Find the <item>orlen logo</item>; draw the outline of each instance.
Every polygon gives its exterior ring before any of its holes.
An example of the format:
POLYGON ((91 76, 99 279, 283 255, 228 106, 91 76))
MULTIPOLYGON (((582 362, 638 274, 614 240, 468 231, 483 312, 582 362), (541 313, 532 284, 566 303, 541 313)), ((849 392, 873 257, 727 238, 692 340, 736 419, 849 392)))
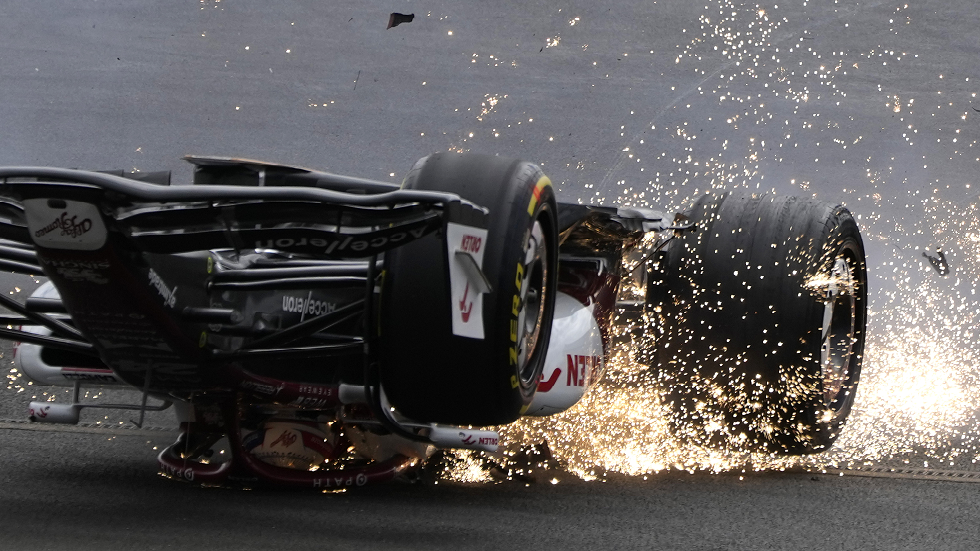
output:
POLYGON ((462 298, 459 302, 460 314, 464 323, 467 323, 472 312, 473 304, 473 300, 467 301, 469 286, 468 282, 464 290, 464 294, 462 298))
POLYGON ((474 437, 474 435, 461 432, 459 434, 461 437, 466 436, 460 440, 464 445, 491 445, 496 446, 500 440, 496 437, 474 437))
POLYGON ((45 226, 34 232, 35 237, 42 237, 54 230, 61 229, 60 235, 74 238, 78 238, 92 229, 92 223, 91 219, 85 218, 79 221, 77 215, 69 217, 68 211, 64 211, 61 215, 45 226))
POLYGON ((590 373, 601 365, 601 358, 597 356, 573 355, 569 354, 567 357, 567 375, 566 382, 567 386, 584 386, 589 377, 590 373))
MULTIPOLYGON (((591 373, 595 373, 595 370, 601 367, 601 358, 597 356, 578 355, 566 354, 567 363, 566 374, 566 386, 570 387, 577 386, 584 386, 589 379, 591 373)), ((562 368, 558 367, 552 372, 547 380, 542 372, 537 389, 538 392, 548 392, 559 382, 562 368)))
POLYGON ((546 381, 543 372, 540 377, 539 382, 537 389, 538 392, 549 392, 555 385, 559 379, 561 372, 561 368, 557 368, 546 381))
MULTIPOLYGON (((475 254, 479 253, 482 243, 482 238, 474 235, 464 234, 461 240, 460 251, 475 254)), ((463 323, 468 323, 472 311, 474 300, 472 299, 468 300, 469 283, 467 282, 462 299, 459 302, 460 313, 463 323)))

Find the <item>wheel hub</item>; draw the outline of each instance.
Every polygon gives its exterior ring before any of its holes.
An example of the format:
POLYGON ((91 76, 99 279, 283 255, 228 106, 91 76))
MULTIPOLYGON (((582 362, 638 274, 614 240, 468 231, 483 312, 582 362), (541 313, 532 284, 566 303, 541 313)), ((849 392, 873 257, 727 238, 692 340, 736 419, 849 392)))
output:
POLYGON ((524 384, 530 384, 535 375, 531 359, 536 349, 542 333, 542 322, 545 316, 545 306, 547 302, 547 290, 545 284, 548 277, 547 271, 548 245, 541 222, 536 219, 526 242, 524 264, 524 276, 521 282, 520 297, 520 308, 518 316, 518 367, 521 379, 524 384))
POLYGON ((825 292, 821 339, 821 368, 823 383, 823 402, 831 408, 849 378, 849 368, 854 350, 857 315, 857 286, 851 266, 846 258, 840 257, 835 260, 830 274, 825 292))

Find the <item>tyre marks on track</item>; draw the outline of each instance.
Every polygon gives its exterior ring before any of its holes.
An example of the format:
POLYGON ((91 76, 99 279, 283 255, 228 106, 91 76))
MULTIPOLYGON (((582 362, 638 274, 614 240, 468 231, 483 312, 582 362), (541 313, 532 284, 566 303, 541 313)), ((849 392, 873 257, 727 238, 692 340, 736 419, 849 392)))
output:
MULTIPOLYGON (((953 470, 922 468, 892 467, 884 465, 840 469, 836 468, 810 468, 807 472, 814 475, 851 476, 879 478, 955 482, 980 484, 980 471, 953 470)), ((111 426, 105 424, 83 423, 72 425, 46 424, 0 418, 0 431, 5 430, 125 436, 162 436, 172 432, 176 436, 176 429, 169 427, 147 427, 139 428, 130 424, 111 426)))
POLYGON ((80 423, 76 425, 40 423, 7 419, 0 419, 0 430, 11 430, 87 434, 114 435, 136 436, 137 435, 158 436, 170 433, 177 434, 176 429, 171 427, 145 427, 139 428, 131 424, 113 425, 90 423, 80 423))
POLYGON ((862 467, 843 469, 812 469, 810 473, 843 476, 856 476, 865 477, 918 480, 975 483, 980 483, 980 471, 951 470, 880 466, 866 466, 862 467))

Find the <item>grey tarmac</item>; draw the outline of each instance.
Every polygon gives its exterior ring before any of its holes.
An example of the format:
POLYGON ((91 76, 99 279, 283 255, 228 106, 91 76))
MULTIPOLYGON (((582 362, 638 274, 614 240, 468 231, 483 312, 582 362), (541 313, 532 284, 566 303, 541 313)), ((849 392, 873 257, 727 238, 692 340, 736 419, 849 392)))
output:
MULTIPOLYGON (((689 198, 710 189, 737 188, 808 195, 845 204, 858 216, 868 249, 871 302, 869 354, 851 423, 835 449, 807 465, 828 474, 794 469, 743 473, 738 466, 722 474, 677 470, 627 477, 627 458, 613 457, 604 483, 555 473, 558 483, 398 484, 335 495, 194 488, 156 475, 155 450, 173 439, 171 414, 150 414, 144 430, 109 428, 45 430, 19 423, 32 397, 65 399, 67 392, 37 390, 9 371, 10 347, 1 349, 8 383, 0 397, 0 547, 12 549, 329 548, 746 549, 974 549, 980 536, 975 463, 980 457, 980 297, 980 170, 980 110, 976 4, 967 0, 835 0, 544 2, 368 1, 338 4, 311 0, 52 1, 3 3, 0 15, 0 165, 43 165, 93 169, 172 170, 175 184, 190 181, 191 166, 179 160, 185 154, 239 156, 397 183, 417 158, 437 150, 468 150, 518 157, 540 163, 564 200, 681 209, 689 198), (386 29, 391 13, 414 14, 414 19, 386 29)), ((42 279, 3 274, 1 287, 15 296, 26 297, 42 279)), ((83 422, 128 426, 131 415, 84 414, 83 422)), ((134 398, 112 390, 91 397, 103 401, 134 398)))

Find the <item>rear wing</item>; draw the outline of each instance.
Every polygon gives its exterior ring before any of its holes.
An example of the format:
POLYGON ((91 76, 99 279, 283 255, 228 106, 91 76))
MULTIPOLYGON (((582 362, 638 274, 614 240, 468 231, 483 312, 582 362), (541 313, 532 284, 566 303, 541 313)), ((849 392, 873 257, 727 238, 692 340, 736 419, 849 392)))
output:
POLYGON ((429 234, 447 223, 463 219, 469 226, 487 218, 488 211, 451 193, 403 190, 389 184, 320 173, 305 173, 293 182, 314 186, 323 182, 348 189, 344 191, 319 187, 218 185, 162 186, 104 173, 44 167, 0 167, 0 238, 13 242, 0 250, 1 266, 19 272, 36 267, 28 254, 16 249, 40 247, 56 249, 94 250, 100 248, 108 236, 118 236, 131 243, 137 250, 156 253, 175 253, 223 248, 238 249, 272 248, 322 259, 366 258, 429 234))
POLYGON ((253 358, 324 355, 362 348, 361 338, 353 336, 323 344, 296 346, 301 340, 364 313, 372 320, 370 296, 286 329, 269 330, 209 301, 208 288, 215 292, 318 285, 372 289, 378 254, 439 231, 451 223, 480 228, 488 227, 489 211, 452 193, 405 190, 391 184, 260 163, 197 158, 197 181, 211 181, 205 185, 172 186, 143 182, 113 174, 46 167, 2 167, 0 175, 0 269, 49 277, 61 292, 60 305, 37 300, 20 303, 0 293, 0 304, 19 315, 3 317, 4 326, 41 325, 51 330, 48 336, 0 326, 0 337, 101 358, 131 385, 161 388, 201 388, 198 366, 253 358), (274 265, 220 269, 208 251, 261 251, 269 248, 284 259, 274 265), (222 351, 209 344, 211 328, 217 324, 255 340, 236 351, 222 351), (72 326, 59 319, 63 311, 71 312, 72 326))

